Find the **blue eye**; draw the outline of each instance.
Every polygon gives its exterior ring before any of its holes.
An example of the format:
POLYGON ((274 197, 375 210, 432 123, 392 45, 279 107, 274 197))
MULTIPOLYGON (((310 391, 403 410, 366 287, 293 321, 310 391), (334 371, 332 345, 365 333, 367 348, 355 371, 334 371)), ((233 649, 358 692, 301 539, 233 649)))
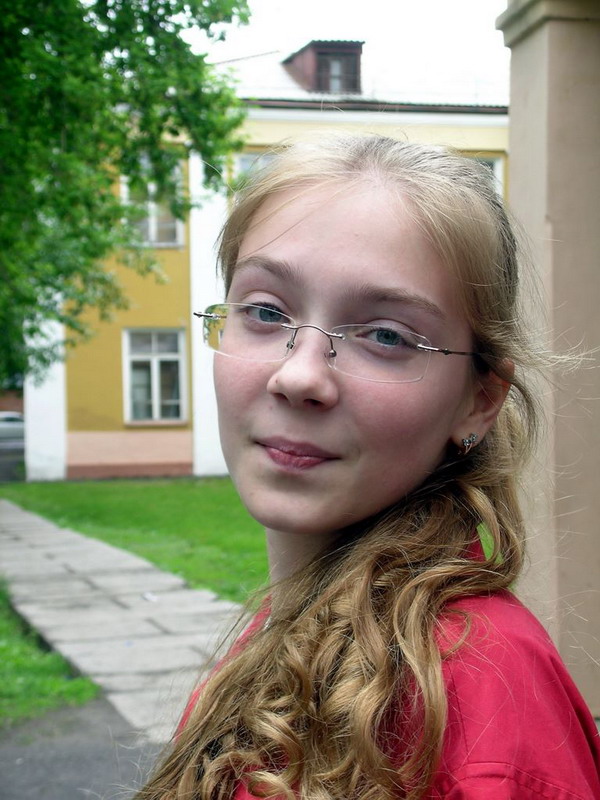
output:
POLYGON ((365 326, 362 333, 362 338, 377 345, 380 345, 385 348, 396 349, 400 349, 404 348, 415 349, 417 342, 414 335, 408 329, 398 329, 386 327, 369 326, 365 326))
POLYGON ((377 343, 386 346, 396 346, 409 345, 405 338, 398 331, 387 328, 377 328, 373 330, 373 338, 377 343))
POLYGON ((369 358, 380 358, 388 360, 400 360, 405 361, 414 357, 420 352, 420 346, 427 343, 426 339, 399 324, 389 324, 387 325, 362 325, 340 326, 334 330, 343 334, 352 346, 358 348, 357 353, 369 358))
POLYGON ((261 328, 265 333, 267 329, 280 329, 282 325, 291 323, 291 319, 276 306, 268 303, 260 304, 239 304, 237 313, 241 314, 245 324, 250 326, 259 331, 261 328))
POLYGON ((267 305, 248 305, 246 309, 247 316, 256 321, 271 324, 280 324, 287 321, 288 317, 281 312, 275 306, 267 305))

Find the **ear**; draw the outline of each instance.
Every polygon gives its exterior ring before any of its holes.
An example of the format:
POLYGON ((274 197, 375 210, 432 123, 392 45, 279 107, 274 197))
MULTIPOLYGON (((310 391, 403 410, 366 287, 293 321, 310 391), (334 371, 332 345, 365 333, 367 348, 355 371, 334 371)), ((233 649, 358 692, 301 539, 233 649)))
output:
POLYGON ((504 378, 491 371, 477 375, 474 380, 472 394, 466 412, 455 429, 451 438, 453 442, 457 447, 461 448, 463 439, 468 437, 472 434, 476 434, 477 440, 480 443, 493 424, 505 400, 511 385, 511 380, 514 373, 514 363, 506 359, 502 362, 500 371, 504 378))

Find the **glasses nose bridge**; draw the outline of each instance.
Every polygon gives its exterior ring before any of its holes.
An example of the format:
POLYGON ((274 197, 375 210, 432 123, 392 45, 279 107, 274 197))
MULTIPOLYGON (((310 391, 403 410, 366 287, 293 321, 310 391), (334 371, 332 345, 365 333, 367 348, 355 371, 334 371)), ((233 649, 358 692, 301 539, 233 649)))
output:
POLYGON ((327 331, 316 324, 308 323, 298 324, 300 325, 283 323, 282 327, 290 332, 290 337, 286 345, 286 354, 291 353, 296 343, 296 339, 299 329, 310 328, 317 330, 329 339, 329 352, 325 353, 326 358, 331 361, 336 357, 337 353, 334 346, 334 339, 344 339, 343 334, 327 331))

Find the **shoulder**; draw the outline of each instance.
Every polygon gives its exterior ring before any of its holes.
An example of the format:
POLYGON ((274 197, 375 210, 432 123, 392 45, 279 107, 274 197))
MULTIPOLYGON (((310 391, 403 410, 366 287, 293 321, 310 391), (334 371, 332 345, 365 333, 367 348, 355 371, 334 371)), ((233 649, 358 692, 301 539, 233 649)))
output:
MULTIPOLYGON (((536 618, 509 592, 500 593, 459 599, 449 604, 440 619, 438 639, 443 656, 443 672, 448 698, 448 717, 442 762, 436 782, 447 793, 455 786, 489 787, 504 784, 509 792, 485 796, 520 798, 546 797, 560 800, 600 798, 600 747, 595 723, 550 638, 536 618)), ((465 798, 478 795, 458 794, 447 795, 465 798)))
POLYGON ((514 656, 519 661, 543 654, 546 660, 564 669, 562 661, 547 632, 533 614, 512 594, 506 591, 460 598, 448 603, 438 621, 438 641, 446 662, 453 668, 473 659, 484 662, 492 656, 508 666, 515 667, 514 656), (454 653, 461 656, 453 659, 454 653))

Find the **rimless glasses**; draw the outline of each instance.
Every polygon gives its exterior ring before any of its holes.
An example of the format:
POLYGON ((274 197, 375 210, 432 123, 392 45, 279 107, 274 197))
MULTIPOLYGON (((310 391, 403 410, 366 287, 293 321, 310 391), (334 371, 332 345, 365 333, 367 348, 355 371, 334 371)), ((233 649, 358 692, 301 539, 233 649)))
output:
POLYGON ((387 322, 383 325, 349 324, 337 326, 328 331, 313 324, 299 324, 273 306, 235 303, 224 303, 209 306, 204 312, 194 312, 203 322, 203 341, 219 354, 243 360, 262 363, 277 362, 286 358, 297 345, 297 336, 300 329, 311 328, 322 333, 329 340, 323 355, 327 364, 341 373, 369 381, 387 383, 403 383, 420 381, 425 375, 431 353, 480 357, 478 353, 452 350, 432 346, 427 338, 396 322, 387 322))

